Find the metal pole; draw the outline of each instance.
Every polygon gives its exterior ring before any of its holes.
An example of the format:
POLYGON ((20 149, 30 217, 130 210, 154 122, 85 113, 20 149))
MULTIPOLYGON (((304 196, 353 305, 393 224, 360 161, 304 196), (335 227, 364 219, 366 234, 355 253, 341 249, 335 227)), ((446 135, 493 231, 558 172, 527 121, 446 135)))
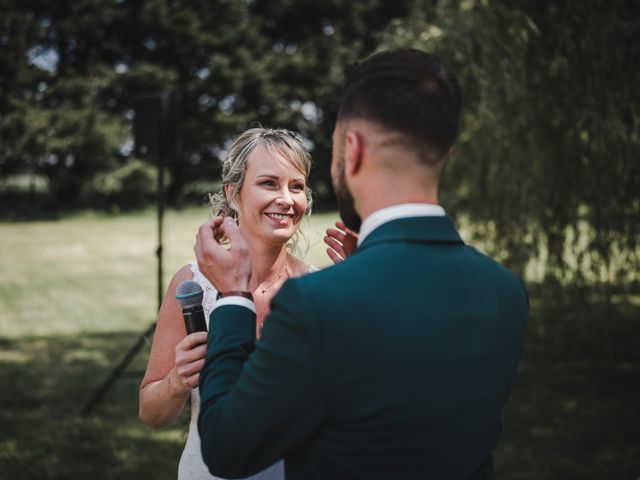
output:
MULTIPOLYGON (((157 247, 156 251, 157 263, 157 289, 158 311, 161 307, 163 296, 163 237, 164 197, 165 170, 167 150, 166 137, 170 132, 167 131, 167 117, 170 113, 170 105, 171 97, 163 94, 159 99, 160 103, 159 108, 158 129, 156 155, 158 177, 157 182, 156 202, 157 212, 157 247)), ((156 323, 155 321, 140 336, 134 345, 125 355, 121 361, 99 388, 92 395, 81 411, 82 415, 88 415, 102 399, 115 381, 124 371, 140 349, 145 345, 146 341, 155 331, 156 323)))
POLYGON ((166 118, 169 113, 168 108, 168 101, 169 99, 167 95, 163 95, 160 99, 160 116, 161 118, 159 130, 160 134, 158 139, 157 158, 158 177, 157 188, 157 248, 156 252, 157 260, 157 288, 158 312, 161 306, 164 292, 163 285, 163 228, 164 206, 164 184, 165 168, 166 144, 163 140, 168 133, 166 127, 167 122, 166 118))

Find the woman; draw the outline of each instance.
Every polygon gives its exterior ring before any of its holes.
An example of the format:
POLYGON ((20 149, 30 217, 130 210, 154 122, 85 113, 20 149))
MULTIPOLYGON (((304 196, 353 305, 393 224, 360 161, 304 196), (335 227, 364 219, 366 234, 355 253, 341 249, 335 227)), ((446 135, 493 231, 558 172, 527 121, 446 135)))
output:
MULTIPOLYGON (((254 128, 245 132, 234 142, 223 164, 223 192, 212 197, 213 215, 231 216, 236 219, 248 247, 252 262, 251 288, 256 306, 256 334, 258 338, 269 307, 271 298, 288 278, 304 275, 313 268, 289 253, 287 245, 296 235, 300 222, 311 206, 311 193, 306 183, 311 167, 310 156, 296 135, 285 130, 254 128)), ((198 381, 206 352, 207 332, 197 332, 187 336, 181 310, 175 298, 175 289, 182 281, 192 279, 200 284, 204 291, 203 306, 207 322, 218 292, 198 270, 197 263, 193 261, 178 271, 172 279, 161 306, 146 373, 140 387, 140 419, 153 428, 162 426, 176 419, 183 409, 187 399, 191 397, 191 419, 188 438, 180 461, 178 479, 213 479, 201 458, 197 422, 199 408, 198 381)), ((250 478, 254 479, 284 479, 283 462, 281 461, 250 478)))

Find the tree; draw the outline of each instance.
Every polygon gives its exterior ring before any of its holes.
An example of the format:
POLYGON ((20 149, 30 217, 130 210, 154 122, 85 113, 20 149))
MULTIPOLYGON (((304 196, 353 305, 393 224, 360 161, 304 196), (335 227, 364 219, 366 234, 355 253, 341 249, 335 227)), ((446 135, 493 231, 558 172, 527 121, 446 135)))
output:
POLYGON ((463 129, 454 156, 446 171, 443 197, 449 209, 470 217, 473 235, 486 241, 487 249, 523 274, 528 264, 530 277, 582 284, 638 280, 638 220, 640 216, 640 90, 640 70, 631 59, 640 57, 640 9, 636 3, 620 0, 609 2, 508 2, 440 1, 430 18, 424 14, 407 22, 396 21, 387 33, 384 45, 413 45, 433 51, 457 74, 464 90, 463 129))
POLYGON ((218 179, 219 159, 232 137, 255 123, 292 129, 301 132, 311 149, 317 165, 311 183, 326 206, 333 199, 329 180, 330 138, 345 64, 367 55, 379 41, 389 20, 407 15, 413 1, 384 2, 380 0, 320 2, 316 0, 279 2, 231 0, 200 1, 185 3, 175 0, 121 0, 107 3, 98 0, 6 1, 3 39, 10 48, 1 53, 13 67, 0 76, 6 116, 0 121, 0 135, 4 140, 0 155, 0 175, 35 168, 49 176, 57 199, 69 205, 81 199, 70 194, 81 184, 91 185, 95 176, 107 170, 120 169, 131 157, 132 133, 126 130, 133 116, 132 108, 136 95, 171 92, 182 99, 182 125, 179 135, 184 154, 170 162, 169 202, 179 202, 186 184, 218 179), (40 127, 54 118, 59 127, 48 128, 50 140, 44 141, 40 127), (25 121, 29 112, 41 122, 25 121), (82 125, 94 125, 94 131, 78 128, 82 125), (81 157, 79 151, 92 152, 93 156, 81 157), (89 117, 87 109, 94 110, 94 117, 89 117), (61 134, 66 140, 54 142, 61 134), (55 143, 57 152, 49 151, 55 143))

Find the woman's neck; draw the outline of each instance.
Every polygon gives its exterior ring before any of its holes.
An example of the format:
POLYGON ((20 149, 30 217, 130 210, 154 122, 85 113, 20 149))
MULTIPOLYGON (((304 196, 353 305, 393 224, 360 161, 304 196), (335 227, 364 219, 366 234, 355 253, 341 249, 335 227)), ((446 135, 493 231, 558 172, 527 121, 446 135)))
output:
POLYGON ((247 244, 252 265, 252 269, 251 278, 249 286, 252 290, 257 288, 262 283, 269 280, 283 272, 287 266, 287 261, 288 257, 286 244, 278 245, 268 245, 256 239, 252 241, 247 238, 247 244))

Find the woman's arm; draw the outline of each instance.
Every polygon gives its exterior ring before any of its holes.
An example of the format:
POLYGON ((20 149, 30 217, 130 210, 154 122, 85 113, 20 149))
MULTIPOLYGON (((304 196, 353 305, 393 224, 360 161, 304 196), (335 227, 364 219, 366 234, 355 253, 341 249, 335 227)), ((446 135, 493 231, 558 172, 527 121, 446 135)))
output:
POLYGON ((205 363, 207 332, 197 332, 187 336, 181 309, 175 298, 175 289, 182 281, 192 279, 191 268, 187 265, 177 272, 169 285, 161 306, 146 372, 140 386, 139 401, 139 417, 148 426, 155 428, 168 424, 179 416, 192 389, 198 385, 200 371, 205 363))

